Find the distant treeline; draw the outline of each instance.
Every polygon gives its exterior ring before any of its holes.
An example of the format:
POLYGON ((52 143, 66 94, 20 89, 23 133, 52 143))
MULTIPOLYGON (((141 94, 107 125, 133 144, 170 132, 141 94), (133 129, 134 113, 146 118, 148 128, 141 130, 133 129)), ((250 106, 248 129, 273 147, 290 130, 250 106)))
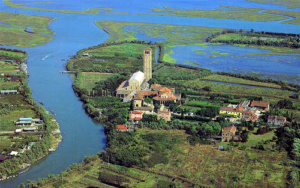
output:
POLYGON ((260 31, 249 30, 245 30, 239 29, 241 30, 225 30, 221 32, 215 33, 210 36, 206 39, 206 42, 218 43, 237 44, 252 44, 256 45, 275 46, 282 47, 299 48, 300 46, 299 41, 300 43, 300 35, 298 34, 293 34, 279 33, 260 31), (244 38, 238 37, 235 39, 217 39, 218 36, 228 33, 235 33, 242 36, 248 37, 250 38, 244 38), (270 40, 271 37, 274 37, 278 40, 270 40), (259 37, 266 37, 266 39, 259 39, 259 37), (253 38, 253 37, 257 37, 258 38, 253 38))

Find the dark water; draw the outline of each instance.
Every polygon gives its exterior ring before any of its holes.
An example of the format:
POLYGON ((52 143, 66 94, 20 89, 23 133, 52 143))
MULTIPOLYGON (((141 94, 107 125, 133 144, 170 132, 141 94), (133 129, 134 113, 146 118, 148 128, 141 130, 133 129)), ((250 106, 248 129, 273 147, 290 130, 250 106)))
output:
MULTIPOLYGON (((27 172, 13 179, 6 181, 0 182, 0 187, 17 187, 18 184, 26 182, 27 179, 34 180, 45 177, 49 174, 55 174, 60 172, 70 165, 81 161, 84 157, 98 152, 105 149, 105 136, 101 125, 92 121, 85 113, 82 108, 82 104, 74 94, 72 88, 72 80, 69 76, 60 74, 59 71, 64 69, 65 61, 61 61, 76 53, 80 49, 99 44, 105 41, 109 37, 106 33, 94 25, 94 21, 103 20, 131 21, 136 22, 171 24, 200 26, 219 27, 241 29, 239 28, 278 32, 293 33, 299 33, 299 26, 285 24, 283 25, 276 21, 263 23, 259 22, 253 22, 197 18, 171 17, 163 17, 147 15, 79 15, 25 10, 8 7, 0 1, 0 10, 2 11, 32 15, 52 16, 58 18, 50 24, 55 33, 55 39, 45 45, 33 48, 17 48, 19 49, 26 50, 29 54, 28 64, 29 82, 30 87, 34 90, 33 97, 43 102, 47 110, 53 110, 60 125, 63 136, 63 140, 56 151, 36 164, 27 172)), ((114 8, 118 11, 141 12, 146 11, 150 8, 165 5, 170 7, 185 8, 195 7, 204 8, 215 8, 221 3, 222 5, 255 6, 268 6, 261 4, 253 3, 245 1, 216 1, 173 1, 169 0, 165 1, 160 1, 156 0, 152 1, 96 1, 92 0, 84 1, 73 1, 56 1, 50 4, 38 4, 34 6, 56 9, 66 9, 83 10, 87 8, 103 7, 114 8)), ((185 51, 176 53, 179 55, 178 62, 182 58, 187 57, 185 51)), ((269 6, 278 9, 286 9, 286 7, 278 6, 269 6)), ((232 49, 234 54, 241 50, 237 47, 232 49)), ((252 63, 245 63, 244 68, 252 66, 252 63)), ((139 38, 148 38, 143 34, 139 34, 139 38)), ((299 67, 291 63, 293 69, 299 67)), ((258 67, 258 71, 266 71, 258 67)), ((163 40, 161 37, 155 40, 163 40)), ((24 3, 32 2, 25 0, 24 3)), ((215 51, 220 51, 223 49, 219 49, 215 51)), ((18 3, 22 2, 13 0, 18 3)))

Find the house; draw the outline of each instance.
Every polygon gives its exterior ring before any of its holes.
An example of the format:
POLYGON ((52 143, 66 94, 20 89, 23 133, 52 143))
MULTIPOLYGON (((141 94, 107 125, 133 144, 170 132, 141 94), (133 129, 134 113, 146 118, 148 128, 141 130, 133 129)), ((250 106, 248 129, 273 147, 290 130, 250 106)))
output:
POLYGON ((230 127, 226 127, 222 129, 222 141, 230 141, 232 138, 233 140, 236 132, 236 127, 234 126, 228 126, 230 127))
POLYGON ((159 101, 160 104, 165 104, 169 101, 177 102, 176 101, 176 97, 173 93, 169 88, 163 87, 165 88, 160 89, 158 92, 158 96, 153 97, 154 100, 159 101))
POLYGON ((117 126, 116 130, 120 132, 133 132, 134 130, 134 129, 133 125, 117 125, 117 126))
POLYGON ((269 111, 269 102, 257 101, 253 100, 250 105, 250 107, 254 107, 262 111, 269 111))
POLYGON ((238 118, 242 118, 242 112, 239 108, 227 107, 220 107, 219 110, 219 114, 229 116, 233 116, 238 118))
POLYGON ((249 121, 251 120, 252 121, 256 121, 258 117, 257 116, 254 112, 254 111, 250 109, 248 110, 242 111, 242 119, 249 121))
POLYGON ((170 110, 169 110, 166 108, 158 110, 157 114, 157 118, 158 120, 163 119, 165 120, 165 122, 171 121, 171 114, 170 110))
POLYGON ((268 124, 272 124, 270 125, 281 127, 279 126, 284 126, 285 122, 286 122, 286 118, 282 116, 270 115, 272 116, 268 116, 268 124))
POLYGON ((142 103, 144 98, 144 96, 140 94, 136 94, 138 95, 135 95, 133 99, 134 103, 134 107, 142 107, 142 103))
POLYGON ((142 119, 143 113, 142 111, 130 111, 129 114, 129 119, 133 120, 134 121, 140 121, 142 119))
POLYGON ((0 93, 3 94, 16 94, 19 92, 16 90, 1 90, 0 93))
POLYGON ((19 120, 14 122, 16 126, 32 126, 33 120, 32 122, 32 118, 19 118, 19 120))
POLYGON ((15 133, 22 133, 23 129, 17 129, 16 128, 15 133))
POLYGON ((37 127, 30 127, 26 128, 23 128, 23 132, 36 132, 37 131, 37 127))
POLYGON ((150 89, 153 91, 158 91, 164 87, 159 84, 154 84, 152 85, 151 85, 150 89))
POLYGON ((18 152, 16 151, 11 151, 10 155, 13 156, 19 155, 18 154, 18 152))

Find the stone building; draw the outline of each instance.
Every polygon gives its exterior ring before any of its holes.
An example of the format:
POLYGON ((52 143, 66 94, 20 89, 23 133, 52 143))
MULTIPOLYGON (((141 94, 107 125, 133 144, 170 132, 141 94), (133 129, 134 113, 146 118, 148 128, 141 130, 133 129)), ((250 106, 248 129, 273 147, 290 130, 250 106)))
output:
POLYGON ((129 80, 127 80, 120 84, 118 88, 117 89, 116 96, 120 97, 121 98, 125 98, 131 95, 131 99, 137 90, 138 91, 143 91, 150 90, 149 87, 148 81, 152 78, 152 52, 151 48, 146 48, 145 50, 144 48, 143 71, 144 72, 139 71, 134 73, 129 80))

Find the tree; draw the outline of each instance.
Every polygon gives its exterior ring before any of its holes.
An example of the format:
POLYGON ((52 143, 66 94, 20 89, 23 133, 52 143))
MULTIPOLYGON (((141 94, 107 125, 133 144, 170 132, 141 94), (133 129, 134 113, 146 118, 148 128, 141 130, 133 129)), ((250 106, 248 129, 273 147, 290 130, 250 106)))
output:
POLYGON ((26 188, 25 184, 23 183, 21 183, 21 185, 20 183, 18 187, 21 188, 26 188))
POLYGON ((144 102, 149 103, 153 100, 152 99, 148 97, 147 96, 144 100, 144 102))
POLYGON ((243 142, 247 142, 249 138, 249 134, 248 136, 249 132, 247 130, 243 130, 241 134, 242 143, 243 142))

